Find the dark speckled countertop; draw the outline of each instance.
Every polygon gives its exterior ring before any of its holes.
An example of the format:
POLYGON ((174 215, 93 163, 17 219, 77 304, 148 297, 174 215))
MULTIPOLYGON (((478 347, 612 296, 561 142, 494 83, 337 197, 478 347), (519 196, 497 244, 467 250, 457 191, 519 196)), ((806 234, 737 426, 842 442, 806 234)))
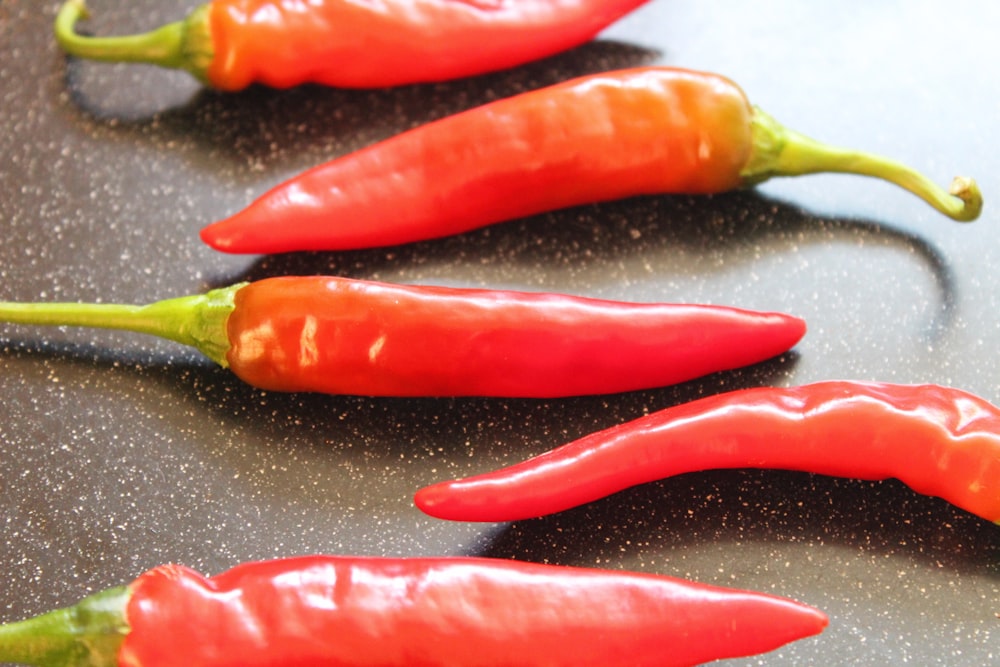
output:
MULTIPOLYGON (((655 0, 580 49, 514 70, 447 84, 362 92, 306 87, 282 92, 258 88, 230 96, 203 90, 184 74, 143 67, 66 61, 50 37, 57 2, 4 1, 0 8, 0 298, 8 300, 96 300, 140 303, 267 275, 322 272, 391 281, 546 290, 622 299, 719 303, 791 312, 807 319, 810 332, 792 353, 758 366, 654 391, 566 400, 401 400, 262 393, 175 344, 110 332, 0 327, 0 570, 0 620, 7 621, 73 602, 89 592, 129 581, 148 567, 173 560, 212 574, 246 560, 319 552, 378 555, 478 555, 655 572, 790 596, 825 609, 832 621, 825 634, 734 665, 938 665, 979 667, 1000 662, 1000 529, 938 500, 917 495, 898 482, 871 483, 782 472, 708 472, 653 483, 550 518, 499 525, 452 524, 426 518, 411 505, 412 491, 429 482, 501 466, 638 415, 722 390, 843 378, 949 384, 1000 402, 1000 217, 1000 85, 995 75, 1000 4, 973 0, 817 3, 655 0), (957 173, 977 177, 987 199, 985 214, 973 225, 956 225, 892 185, 850 176, 818 176, 770 182, 754 191, 711 197, 651 197, 552 213, 434 242, 370 251, 253 257, 220 256, 201 244, 196 230, 304 168, 448 113, 585 73, 654 62, 716 71, 738 80, 753 100, 786 124, 817 138, 895 157, 945 184, 957 173)), ((107 34, 143 30, 187 14, 188 0, 93 0, 89 32, 107 34)))

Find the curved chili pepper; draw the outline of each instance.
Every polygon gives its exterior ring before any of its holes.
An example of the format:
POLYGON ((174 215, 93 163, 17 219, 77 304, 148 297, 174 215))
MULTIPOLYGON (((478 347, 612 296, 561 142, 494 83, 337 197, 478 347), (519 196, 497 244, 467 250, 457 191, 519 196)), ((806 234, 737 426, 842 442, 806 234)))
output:
POLYGON ((203 228, 201 238, 216 250, 234 253, 271 253, 305 250, 339 250, 399 244, 460 233, 498 222, 582 204, 656 193, 716 193, 761 182, 768 178, 828 171, 880 177, 918 195, 947 216, 967 222, 978 217, 983 203, 973 179, 956 178, 949 194, 911 169, 881 157, 822 145, 782 126, 750 104, 740 87, 718 75, 666 68, 638 68, 584 77, 498 101, 432 122, 316 167, 273 188, 243 210, 203 228))
POLYGON ((870 480, 897 478, 919 493, 940 497, 992 522, 1000 522, 1000 409, 979 398, 955 389, 931 385, 901 385, 849 382, 825 382, 793 388, 757 388, 714 396, 670 408, 588 436, 521 463, 494 472, 430 486, 416 493, 416 505, 434 517, 467 521, 505 521, 532 518, 582 505, 632 486, 688 472, 732 468, 775 468, 870 480))
POLYGON ((87 14, 84 0, 69 0, 63 4, 55 22, 55 37, 64 51, 76 57, 113 62, 139 62, 186 70, 204 83, 231 92, 257 82, 282 89, 310 82, 348 88, 367 88, 449 80, 513 67, 573 48, 593 39, 600 31, 649 0, 381 0, 377 2, 354 2, 347 0, 213 0, 196 8, 187 18, 145 34, 116 37, 85 37, 75 32, 76 23, 87 14))
POLYGON ((253 386, 270 390, 392 396, 485 396, 548 397, 619 392, 666 385, 768 359, 790 349, 805 333, 805 322, 792 316, 715 306, 620 302, 554 294, 422 286, 405 286, 324 276, 273 278, 140 306, 65 303, 47 304, 0 303, 0 320, 12 323, 113 328, 152 334, 194 346, 253 386))
POLYGON ((0 627, 0 661, 55 667, 186 667, 430 666, 617 667, 692 665, 712 660, 761 653, 822 631, 828 622, 824 613, 800 603, 764 594, 726 589, 660 576, 479 558, 426 558, 406 559, 312 556, 244 564, 209 579, 180 566, 162 566, 145 573, 130 585, 94 595, 76 606, 0 627))

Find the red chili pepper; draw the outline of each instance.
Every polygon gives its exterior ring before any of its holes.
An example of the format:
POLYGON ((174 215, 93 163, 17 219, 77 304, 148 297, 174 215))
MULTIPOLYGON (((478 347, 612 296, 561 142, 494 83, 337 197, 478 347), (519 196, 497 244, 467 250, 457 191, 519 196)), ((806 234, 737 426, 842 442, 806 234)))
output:
POLYGON ((758 388, 724 394, 673 407, 580 439, 542 455, 498 471, 430 486, 416 493, 416 503, 424 512, 439 518, 468 521, 507 521, 536 517, 572 508, 639 484, 687 472, 743 467, 784 469, 871 480, 898 478, 919 493, 940 497, 987 520, 1000 523, 1000 409, 966 392, 932 385, 917 386, 850 382, 826 382, 794 388, 758 388))
POLYGON ((487 104, 425 125, 311 169, 270 190, 244 210, 202 229, 201 238, 215 249, 235 253, 272 253, 305 250, 339 250, 398 244, 460 233, 490 224, 572 206, 655 193, 715 193, 757 183, 771 177, 830 171, 881 177, 918 195, 944 214, 963 222, 977 218, 983 201, 973 179, 955 178, 950 195, 908 167, 876 156, 825 146, 783 127, 751 104, 736 84, 718 75, 666 68, 640 68, 589 76, 487 104))
POLYGON ((699 584, 660 576, 476 558, 394 559, 313 556, 245 564, 209 579, 179 566, 161 566, 142 575, 131 585, 99 593, 70 608, 0 627, 0 661, 56 667, 234 667, 461 666, 586 667, 693 665, 712 660, 757 654, 823 631, 828 618, 814 608, 784 598, 699 584))
POLYGON ((139 62, 186 70, 204 83, 231 92, 257 82, 282 89, 309 82, 349 88, 381 87, 455 79, 513 67, 576 47, 594 38, 600 31, 649 0, 380 0, 374 3, 343 0, 215 0, 199 6, 185 19, 145 34, 117 37, 86 37, 75 33, 75 24, 88 13, 84 0, 69 0, 63 4, 55 23, 55 37, 65 52, 78 57, 111 62, 139 62))
POLYGON ((789 315, 741 310, 719 306, 617 302, 554 294, 387 284, 333 277, 313 276, 273 278, 139 307, 108 304, 32 304, 0 303, 0 322, 115 328, 152 334, 191 345, 254 386, 270 390, 369 395, 549 397, 620 392, 662 386, 769 359, 791 348, 805 332, 805 322, 789 315))

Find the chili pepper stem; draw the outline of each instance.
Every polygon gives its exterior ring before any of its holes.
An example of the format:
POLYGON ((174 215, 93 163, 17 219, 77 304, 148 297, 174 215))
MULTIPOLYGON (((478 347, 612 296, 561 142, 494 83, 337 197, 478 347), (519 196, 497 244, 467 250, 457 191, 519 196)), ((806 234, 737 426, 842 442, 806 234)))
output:
POLYGON ((741 174, 745 183, 752 185, 776 176, 792 176, 824 172, 846 173, 874 177, 890 182, 918 196, 940 212, 956 221, 971 222, 980 215, 983 204, 981 192, 973 178, 956 177, 947 191, 909 167, 886 158, 854 150, 828 146, 783 126, 759 108, 754 108, 752 131, 754 145, 750 160, 741 174))
POLYGON ((212 290, 204 294, 193 295, 158 301, 144 306, 94 303, 24 303, 0 302, 0 322, 18 324, 52 326, 74 326, 121 330, 153 335, 194 347, 223 367, 229 366, 225 355, 230 347, 225 324, 234 307, 235 293, 246 284, 242 283, 228 287, 212 290))
POLYGON ((73 606, 52 611, 29 619, 0 626, 0 662, 33 665, 40 667, 111 667, 117 664, 118 649, 130 629, 124 613, 130 594, 128 587, 116 587, 90 596, 73 606))
POLYGON ((81 35, 74 30, 77 22, 90 16, 84 0, 67 0, 61 7, 57 15, 54 26, 56 40, 65 52, 75 57, 108 62, 129 62, 150 64, 187 71, 202 81, 206 81, 206 72, 214 55, 207 17, 207 4, 197 8, 183 20, 171 23, 149 32, 133 35, 106 37, 93 37, 81 35))

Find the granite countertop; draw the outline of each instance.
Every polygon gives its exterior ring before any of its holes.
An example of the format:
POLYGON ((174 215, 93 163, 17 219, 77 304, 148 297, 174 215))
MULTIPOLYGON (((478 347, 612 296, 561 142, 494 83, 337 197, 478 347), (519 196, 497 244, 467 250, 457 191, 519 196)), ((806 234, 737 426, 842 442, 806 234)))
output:
MULTIPOLYGON (((513 70, 442 84, 357 92, 310 86, 281 91, 256 87, 230 95, 205 90, 185 74, 143 66, 89 63, 63 58, 51 37, 57 3, 4 2, 0 10, 0 227, 1 299, 142 303, 270 275, 323 273, 398 282, 541 290, 627 300, 713 303, 793 313, 806 319, 810 331, 792 352, 758 365, 652 391, 561 400, 391 399, 265 393, 248 387, 192 350, 144 336, 102 331, 0 326, 0 568, 9 583, 0 590, 0 621, 10 621, 66 604, 170 561, 211 574, 245 561, 318 552, 378 556, 473 555, 652 572, 793 597, 823 609, 832 619, 826 633, 735 664, 808 665, 911 664, 980 667, 1000 658, 1000 531, 995 525, 894 481, 868 482, 775 471, 711 471, 651 483, 556 516, 507 524, 463 524, 430 520, 412 505, 412 493, 428 483, 503 466, 638 415, 720 391, 836 379, 945 384, 1000 402, 1000 247, 994 198, 1000 193, 1000 85, 993 73, 1000 4, 942 0, 818 3, 654 0, 580 48, 513 70), (237 210, 267 188, 314 164, 464 108, 587 73, 650 63, 726 73, 781 122, 818 139, 894 157, 944 184, 957 174, 976 176, 987 199, 983 217, 971 225, 953 223, 898 187, 844 174, 774 180, 755 189, 710 197, 656 196, 559 211, 444 239, 376 250, 246 257, 216 254, 197 239, 201 226, 237 210)), ((184 16, 194 4, 181 0, 93 0, 87 31, 105 35, 143 30, 184 16)))

